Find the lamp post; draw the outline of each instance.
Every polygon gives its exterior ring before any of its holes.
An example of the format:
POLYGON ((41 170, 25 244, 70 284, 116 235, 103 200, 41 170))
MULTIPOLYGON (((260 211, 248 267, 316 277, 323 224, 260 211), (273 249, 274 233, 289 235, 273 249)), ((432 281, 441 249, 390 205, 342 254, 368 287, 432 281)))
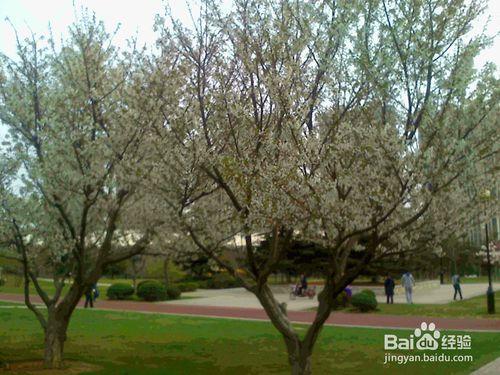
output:
MULTIPOLYGON (((489 243, 488 222, 488 218, 486 215, 485 229, 486 249, 487 261, 488 283, 488 287, 486 295, 487 295, 487 308, 489 314, 495 314, 495 305, 494 294, 492 284, 491 269, 491 265, 490 248, 489 243)), ((490 198, 490 191, 486 190, 483 195, 484 202, 490 198)))
POLYGON ((490 314, 494 314, 495 312, 495 305, 494 294, 492 285, 491 266, 491 261, 489 241, 488 230, 488 224, 486 223, 485 225, 486 243, 487 267, 488 275, 487 303, 488 309, 488 313, 490 314))

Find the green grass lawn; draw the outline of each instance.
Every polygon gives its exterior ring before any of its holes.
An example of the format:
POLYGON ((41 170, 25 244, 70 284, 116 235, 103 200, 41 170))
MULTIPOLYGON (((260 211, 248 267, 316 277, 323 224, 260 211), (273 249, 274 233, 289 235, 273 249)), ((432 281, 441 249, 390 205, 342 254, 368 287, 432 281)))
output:
MULTIPOLYGON (((24 292, 24 285, 23 280, 21 277, 10 275, 4 275, 5 284, 0 287, 0 292, 6 293, 23 294, 24 292)), ((49 296, 53 296, 55 292, 55 287, 52 281, 46 280, 38 280, 41 287, 49 296)), ((108 286, 100 286, 99 289, 101 296, 105 296, 107 291, 108 286)), ((33 284, 34 283, 30 283, 30 293, 36 296, 37 294, 36 290, 33 284)), ((65 288, 67 288, 68 283, 67 281, 65 288)), ((133 283, 129 280, 130 284, 133 283)))
MULTIPOLYGON (((24 294, 24 285, 21 278, 10 275, 4 275, 5 285, 0 286, 0 292, 7 293, 20 294, 24 294)), ((107 299, 106 294, 109 286, 106 284, 123 283, 133 285, 132 279, 112 279, 104 278, 99 280, 98 285, 101 300, 102 299, 107 299)), ((38 280, 42 288, 49 296, 53 296, 55 289, 53 282, 46 280, 38 280)), ((32 283, 30 283, 30 292, 33 297, 38 295, 32 283)), ((181 295, 180 299, 188 299, 199 298, 197 297, 181 295)), ((129 299, 134 300, 140 300, 135 294, 129 299)), ((137 283, 143 280, 138 278, 137 283)))
MULTIPOLYGON (((484 295, 471 298, 460 301, 455 301, 445 304, 393 304, 379 303, 376 311, 370 312, 375 314, 390 315, 405 315, 420 316, 458 318, 481 318, 500 319, 500 292, 495 292, 495 300, 496 314, 487 314, 486 296, 484 295)), ((351 312, 356 312, 354 308, 350 307, 335 311, 351 312)), ((315 311, 316 307, 309 309, 309 311, 315 311)))
MULTIPOLYGON (((461 283, 466 283, 464 284, 473 283, 488 283, 488 277, 486 276, 480 276, 475 278, 471 278, 461 277, 460 279, 461 283)), ((500 280, 500 278, 492 274, 492 281, 495 282, 499 282, 500 280)))
MULTIPOLYGON (((0 292, 20 294, 24 294, 24 288, 23 279, 18 276, 14 276, 11 274, 4 275, 5 283, 4 285, 0 286, 0 292)), ((114 278, 116 279, 107 278, 103 278, 99 280, 98 285, 101 296, 105 296, 108 288, 107 284, 124 283, 128 284, 133 285, 132 279, 114 278)), ((48 280, 39 280, 39 282, 44 291, 45 291, 50 295, 54 295, 55 289, 53 282, 48 280)), ((36 295, 36 291, 32 283, 30 283, 30 291, 36 295)), ((142 279, 138 279, 137 283, 144 280, 142 279)), ((66 282, 67 284, 71 282, 71 280, 66 282)))
MULTIPOLYGON (((95 310, 77 310, 70 325, 66 350, 66 359, 86 362, 99 366, 100 370, 88 373, 101 374, 206 374, 289 374, 284 345, 280 336, 269 323, 218 319, 181 317, 151 314, 111 312, 95 310)), ((474 356, 473 363, 414 363, 403 365, 392 364, 384 365, 383 334, 388 333, 397 333, 408 336, 411 331, 330 327, 325 327, 318 342, 313 359, 313 374, 397 374, 403 371, 407 374, 466 374, 500 356, 500 333, 472 333, 472 349, 466 353, 455 351, 447 354, 470 354, 474 356)), ((32 313, 25 309, 0 308, 0 361, 9 362, 40 359, 42 355, 42 332, 32 313)), ((0 303, 0 306, 13 305, 12 303, 0 303)), ((305 326, 297 326, 303 333, 305 326)))
POLYGON ((439 317, 463 317, 486 318, 500 318, 500 293, 496 291, 495 298, 496 314, 487 314, 486 296, 484 295, 471 298, 460 301, 455 301, 445 304, 415 304, 411 305, 405 304, 395 304, 389 305, 385 304, 379 304, 377 313, 380 314, 405 315, 413 315, 439 317))
MULTIPOLYGON (((495 292, 495 300, 496 314, 487 314, 486 296, 479 296, 459 301, 455 301, 445 304, 393 304, 379 303, 377 310, 371 313, 386 315, 405 315, 420 316, 458 318, 481 318, 500 319, 500 292, 495 292)), ((356 312, 351 306, 342 310, 335 311, 356 312)), ((309 311, 315 311, 317 308, 313 308, 309 311)))
POLYGON ((4 301, 0 301, 0 306, 19 306, 24 307, 25 305, 20 303, 4 301))

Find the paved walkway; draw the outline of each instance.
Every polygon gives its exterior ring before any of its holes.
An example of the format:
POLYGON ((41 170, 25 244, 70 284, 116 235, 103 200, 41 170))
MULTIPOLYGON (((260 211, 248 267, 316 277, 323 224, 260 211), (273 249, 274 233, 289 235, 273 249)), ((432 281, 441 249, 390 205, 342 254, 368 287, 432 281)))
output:
MULTIPOLYGON (((445 304, 453 301, 454 290, 452 284, 446 284, 442 285, 438 285, 435 287, 422 290, 414 290, 413 295, 413 302, 419 304, 445 304)), ((488 283, 468 283, 466 284, 461 284, 462 293, 464 298, 466 299, 481 295, 485 295, 488 287, 488 283)), ((406 303, 406 298, 404 294, 394 295, 394 303, 406 303)), ((494 290, 500 290, 500 283, 494 283, 493 286, 494 290)), ((377 296, 378 302, 385 302, 385 296, 377 296)))
MULTIPOLYGON (((191 299, 183 299, 163 302, 161 303, 172 305, 207 306, 222 307, 228 307, 251 308, 261 309, 261 305, 255 295, 243 288, 229 288, 231 289, 205 290, 200 289, 193 292, 186 292, 181 295, 188 297, 196 297, 191 299)), ((311 309, 317 307, 318 303, 317 298, 311 299, 307 297, 299 297, 290 300, 289 287, 272 287, 275 298, 280 302, 286 302, 288 311, 301 311, 311 309)))
MULTIPOLYGON (((333 312, 327 321, 325 325, 366 327, 377 328, 408 328, 413 329, 420 325, 422 321, 434 322, 439 329, 474 331, 500 331, 500 319, 440 318, 434 318, 419 316, 399 316, 353 313, 333 312)), ((101 300, 96 303, 96 308, 106 310, 129 311, 149 313, 211 317, 268 321, 268 317, 262 308, 252 308, 209 306, 200 306, 177 304, 154 303, 130 301, 113 301, 101 300)), ((311 323, 316 313, 305 311, 289 311, 289 317, 292 322, 301 323, 311 323)), ((0 301, 23 302, 24 295, 0 293, 0 301)), ((33 297, 33 302, 40 302, 39 298, 33 297)), ((84 304, 82 300, 80 307, 84 304)))
MULTIPOLYGON (((230 288, 232 289, 208 290, 198 290, 194 292, 183 293, 183 296, 196 297, 196 298, 163 302, 166 304, 177 305, 204 306, 227 307, 256 308, 260 309, 261 305, 255 295, 242 288, 230 288)), ((413 302, 419 304, 445 304, 453 301, 453 287, 449 284, 445 284, 422 290, 416 289, 413 294, 413 302)), ((272 286, 273 291, 276 298, 280 302, 286 302, 288 311, 298 311, 309 310, 317 306, 317 300, 303 297, 291 300, 289 294, 289 288, 281 286, 272 286)), ((464 298, 469 298, 486 294, 487 284, 480 283, 476 284, 466 284, 462 285, 462 291, 464 298)), ((385 298, 382 287, 374 291, 377 293, 377 299, 379 303, 385 303, 385 298)), ((406 299, 404 294, 396 294, 394 297, 394 303, 406 303, 406 299)), ((367 288, 368 287, 353 287, 354 292, 367 288)), ((500 284, 498 283, 494 285, 494 290, 500 290, 500 284)))
POLYGON ((477 370, 471 373, 471 375, 496 375, 500 374, 500 358, 497 358, 497 359, 491 362, 477 370))

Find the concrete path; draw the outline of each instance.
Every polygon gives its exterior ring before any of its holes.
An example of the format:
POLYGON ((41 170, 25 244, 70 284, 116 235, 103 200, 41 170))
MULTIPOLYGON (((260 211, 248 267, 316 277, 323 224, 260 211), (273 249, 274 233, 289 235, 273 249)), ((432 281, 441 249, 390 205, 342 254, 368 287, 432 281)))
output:
MULTIPOLYGON (((177 304, 199 306, 238 307, 261 308, 260 302, 254 295, 243 288, 233 288, 229 289, 209 290, 199 290, 192 292, 184 292, 183 296, 196 298, 163 302, 170 304, 177 304)), ((417 304, 445 304, 453 301, 454 290, 452 284, 439 285, 437 280, 434 280, 436 284, 430 287, 419 289, 424 283, 417 283, 418 287, 413 290, 413 302, 417 304)), ((291 311, 298 311, 309 310, 317 306, 317 298, 311 299, 304 297, 299 297, 292 301, 289 295, 290 285, 272 285, 271 287, 275 296, 281 304, 283 302, 287 303, 287 309, 291 311)), ((462 284, 462 295, 466 299, 485 294, 488 284, 484 283, 472 283, 468 284, 462 284)), ((386 303, 386 298, 382 287, 353 286, 352 288, 354 293, 364 289, 372 289, 376 294, 378 303, 386 303)), ((406 298, 404 293, 397 293, 394 297, 394 303, 406 303, 406 298)), ((493 283, 494 290, 500 290, 500 283, 493 283)), ((98 283, 99 286, 108 286, 112 284, 98 283)), ((40 279, 42 280, 51 281, 51 279, 40 279)), ((318 287, 318 292, 321 288, 322 287, 318 287)))
MULTIPOLYGON (((229 307, 254 308, 261 308, 260 302, 254 295, 243 288, 230 288, 232 289, 210 290, 198 290, 194 292, 183 293, 183 296, 196 298, 162 302, 166 304, 177 305, 204 306, 229 307)), ((438 285, 433 288, 422 290, 414 289, 413 298, 413 302, 417 304, 445 304, 453 301, 453 286, 444 284, 446 285, 438 285)), ((273 291, 279 302, 286 302, 288 311, 298 311, 309 310, 317 306, 318 303, 316 298, 312 299, 301 297, 291 300, 286 287, 273 287, 273 291)), ((464 298, 471 298, 486 293, 487 284, 463 284, 462 291, 464 298)), ((394 303, 406 303, 405 295, 394 295, 394 303)), ((379 303, 386 303, 386 297, 380 294, 381 290, 377 290, 377 299, 379 303)), ((500 282, 494 285, 494 290, 500 290, 500 282)), ((368 287, 353 287, 354 292, 368 287)))
MULTIPOLYGON (((261 304, 253 293, 249 292, 243 288, 229 288, 231 289, 207 290, 202 289, 192 292, 188 292, 181 294, 185 297, 196 297, 191 299, 185 299, 161 302, 164 304, 173 305, 205 306, 224 307, 253 308, 261 308, 261 304)), ((273 290, 275 296, 280 303, 285 302, 289 311, 300 311, 315 308, 318 304, 317 298, 310 299, 307 297, 296 297, 294 300, 290 299, 290 294, 283 291, 287 288, 277 288, 277 290, 273 290)))
POLYGON ((497 358, 497 359, 491 362, 477 370, 471 373, 471 375, 496 375, 500 374, 500 358, 497 358))
MULTIPOLYGON (((420 326, 421 322, 434 322, 439 329, 470 331, 491 331, 500 332, 500 319, 441 318, 433 318, 422 316, 398 316, 354 313, 332 312, 325 325, 342 326, 350 326, 376 328, 406 328, 413 329, 420 326)), ((95 305, 97 309, 123 311, 131 311, 145 313, 158 313, 162 314, 196 316, 219 318, 240 319, 263 321, 269 320, 263 308, 252 308, 205 306, 200 306, 176 304, 154 303, 130 301, 116 301, 98 300, 95 305)), ((291 321, 297 323, 311 323, 315 316, 315 312, 305 311, 289 311, 288 316, 291 321)), ((24 295, 0 293, 0 301, 23 302, 24 295)), ((40 302, 40 298, 33 297, 33 302, 40 302)), ((78 308, 83 306, 82 300, 78 308)))
MULTIPOLYGON (((424 290, 414 290, 413 295, 413 302, 417 304, 445 304, 453 301, 454 290, 452 284, 446 284, 442 285, 438 285, 437 287, 424 290)), ((488 283, 470 283, 470 284, 461 284, 462 293, 465 300, 466 299, 481 295, 485 295, 488 287, 488 283)), ((394 303, 406 303, 406 298, 404 294, 394 295, 394 303)), ((377 299, 379 303, 386 303, 386 297, 378 294, 377 299)), ((500 283, 493 283, 493 290, 500 290, 500 283)))

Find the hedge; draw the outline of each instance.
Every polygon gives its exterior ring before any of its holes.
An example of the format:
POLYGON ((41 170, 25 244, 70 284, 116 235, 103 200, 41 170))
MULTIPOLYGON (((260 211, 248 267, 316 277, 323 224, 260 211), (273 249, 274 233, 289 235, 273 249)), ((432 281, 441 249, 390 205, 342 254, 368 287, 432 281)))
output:
POLYGON ((351 303, 358 311, 364 312, 376 310, 378 304, 374 293, 368 293, 364 291, 353 295, 351 299, 351 303))
POLYGON ((108 288, 107 293, 107 295, 108 299, 113 300, 122 300, 126 299, 130 297, 134 294, 134 289, 130 284, 122 283, 115 283, 117 284, 113 284, 108 288))
POLYGON ((137 296, 143 300, 148 301, 159 301, 167 299, 167 292, 163 284, 157 281, 150 280, 152 281, 143 281, 138 284, 137 291, 137 296))

